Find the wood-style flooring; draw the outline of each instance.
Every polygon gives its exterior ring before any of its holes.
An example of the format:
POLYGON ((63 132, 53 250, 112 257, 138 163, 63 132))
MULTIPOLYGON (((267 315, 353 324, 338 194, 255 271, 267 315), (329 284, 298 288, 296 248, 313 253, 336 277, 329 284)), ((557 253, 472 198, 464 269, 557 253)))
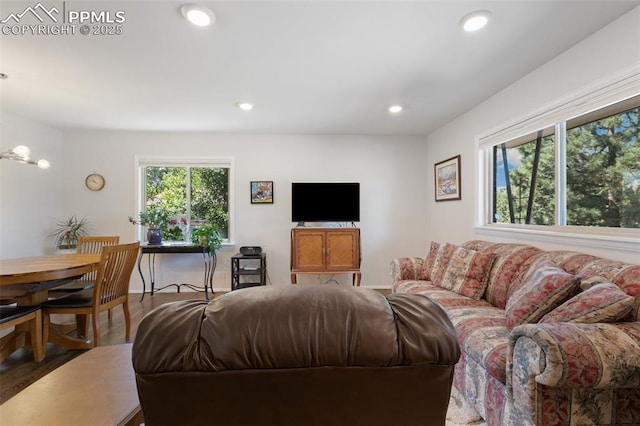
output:
MULTIPOLYGON (((84 352, 85 351, 68 351, 61 347, 51 343, 47 345, 45 359, 39 363, 33 361, 33 355, 31 349, 24 349, 16 351, 0 364, 0 405, 41 377, 84 352)), ((140 294, 130 294, 129 307, 132 321, 131 342, 134 338, 139 324, 144 315, 162 304, 174 301, 194 299, 204 299, 204 292, 187 292, 183 291, 179 293, 172 292, 155 293, 153 296, 146 294, 143 302, 140 302, 140 294)), ((124 317, 122 307, 116 307, 113 313, 113 318, 109 321, 106 311, 100 315, 101 345, 112 345, 126 343, 124 317)), ((218 296, 224 293, 220 292, 214 295, 218 296)), ((67 317, 72 320, 72 316, 67 317)))

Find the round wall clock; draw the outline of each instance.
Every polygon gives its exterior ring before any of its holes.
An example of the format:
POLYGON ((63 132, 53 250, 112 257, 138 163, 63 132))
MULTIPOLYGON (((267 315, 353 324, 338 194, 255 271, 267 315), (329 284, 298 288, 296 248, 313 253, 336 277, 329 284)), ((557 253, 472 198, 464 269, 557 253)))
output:
POLYGON ((87 176, 85 180, 85 184, 87 188, 93 191, 99 191, 104 188, 105 184, 105 178, 101 175, 96 173, 92 173, 87 176))

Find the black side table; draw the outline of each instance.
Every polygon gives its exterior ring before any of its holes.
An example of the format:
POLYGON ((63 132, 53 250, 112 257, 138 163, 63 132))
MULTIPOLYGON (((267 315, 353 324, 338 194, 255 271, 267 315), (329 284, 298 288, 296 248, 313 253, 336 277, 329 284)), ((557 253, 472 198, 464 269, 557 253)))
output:
POLYGON ((211 289, 213 295, 213 276, 216 266, 216 258, 215 253, 212 255, 208 246, 205 247, 188 243, 174 243, 172 242, 159 245, 140 244, 140 252, 137 264, 139 273, 141 277, 143 285, 143 291, 141 301, 145 298, 146 284, 144 276, 142 272, 141 262, 144 255, 148 253, 148 267, 151 285, 150 295, 154 295, 154 291, 158 291, 171 286, 176 286, 179 294, 181 286, 185 286, 195 290, 204 290, 205 294, 205 300, 209 299, 207 288, 211 289), (155 254, 183 254, 185 253, 197 253, 202 254, 204 263, 204 275, 203 286, 197 286, 189 283, 169 284, 163 287, 154 290, 155 284, 155 254))
POLYGON ((232 274, 231 275, 231 290, 234 290, 249 287, 266 285, 266 253, 262 253, 257 255, 245 255, 238 253, 231 257, 232 274))

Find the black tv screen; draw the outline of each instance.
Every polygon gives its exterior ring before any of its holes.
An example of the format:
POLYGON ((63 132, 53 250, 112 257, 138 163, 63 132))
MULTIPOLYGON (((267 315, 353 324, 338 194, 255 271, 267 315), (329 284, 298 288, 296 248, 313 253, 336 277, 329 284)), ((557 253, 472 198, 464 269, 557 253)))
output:
POLYGON ((360 208, 359 183, 292 183, 292 222, 358 222, 360 218, 360 208))

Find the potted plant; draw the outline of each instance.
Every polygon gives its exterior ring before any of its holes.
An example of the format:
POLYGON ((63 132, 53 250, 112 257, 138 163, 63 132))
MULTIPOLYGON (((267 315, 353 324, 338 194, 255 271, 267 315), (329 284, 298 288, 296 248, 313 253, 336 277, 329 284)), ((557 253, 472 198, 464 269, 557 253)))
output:
POLYGON ((56 219, 56 226, 54 231, 49 235, 55 239, 56 250, 76 250, 77 246, 78 237, 84 235, 88 235, 89 224, 87 218, 85 217, 79 220, 75 214, 66 219, 56 219))
POLYGON ((139 225, 147 227, 147 239, 149 244, 158 245, 162 243, 162 227, 165 226, 169 218, 169 214, 164 210, 159 208, 154 207, 139 213, 139 221, 130 216, 128 218, 131 223, 135 225, 139 225))
POLYGON ((167 222, 165 227, 163 227, 163 238, 167 240, 174 241, 185 241, 188 235, 188 229, 189 225, 186 216, 172 216, 167 222))
POLYGON ((208 246, 212 256, 215 256, 215 252, 221 248, 222 244, 222 240, 219 234, 218 230, 218 226, 215 224, 207 224, 196 227, 192 232, 192 242, 195 244, 206 247, 208 246))

